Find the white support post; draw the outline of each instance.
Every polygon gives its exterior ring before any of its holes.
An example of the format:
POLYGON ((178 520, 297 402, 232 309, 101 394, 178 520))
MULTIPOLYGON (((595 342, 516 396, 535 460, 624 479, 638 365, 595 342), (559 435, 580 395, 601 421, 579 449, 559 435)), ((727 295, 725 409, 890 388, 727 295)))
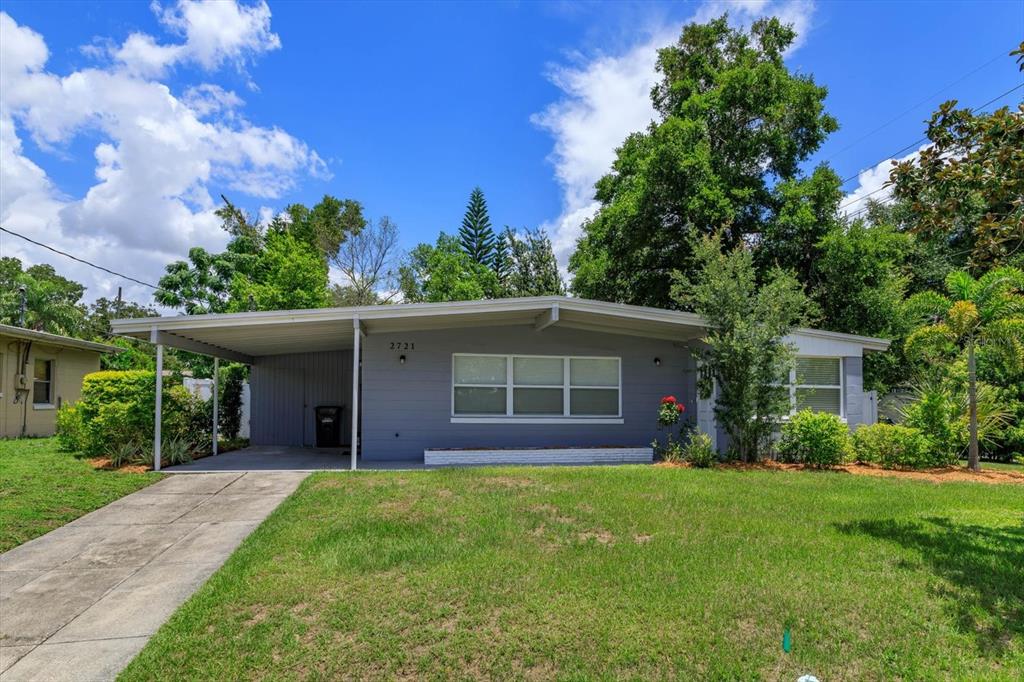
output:
POLYGON ((219 358, 215 356, 214 361, 212 393, 212 455, 218 455, 218 422, 219 412, 218 399, 219 377, 219 358))
POLYGON ((357 454, 359 419, 360 348, 362 331, 359 319, 357 315, 353 320, 354 341, 353 352, 352 393, 352 405, 351 446, 350 450, 351 470, 355 471, 357 467, 357 454))
MULTIPOLYGON (((163 344, 157 342, 156 347, 156 372, 155 395, 154 452, 153 469, 158 472, 161 467, 161 460, 162 454, 161 449, 162 443, 161 434, 162 412, 162 402, 163 344)), ((151 337, 156 338, 157 332, 154 327, 151 337)))

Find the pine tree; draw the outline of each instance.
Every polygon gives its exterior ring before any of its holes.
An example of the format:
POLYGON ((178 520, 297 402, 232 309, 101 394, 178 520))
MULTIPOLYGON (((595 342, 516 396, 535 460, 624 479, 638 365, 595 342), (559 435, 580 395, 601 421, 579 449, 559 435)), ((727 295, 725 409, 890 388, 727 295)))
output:
POLYGON ((510 228, 506 226, 505 230, 500 234, 496 238, 492 268, 498 280, 500 286, 504 289, 508 280, 512 263, 509 248, 511 240, 514 236, 510 228))
POLYGON ((495 235, 491 225, 483 192, 480 188, 476 186, 471 194, 459 233, 459 241, 464 252, 476 262, 489 268, 493 267, 495 251, 495 235))

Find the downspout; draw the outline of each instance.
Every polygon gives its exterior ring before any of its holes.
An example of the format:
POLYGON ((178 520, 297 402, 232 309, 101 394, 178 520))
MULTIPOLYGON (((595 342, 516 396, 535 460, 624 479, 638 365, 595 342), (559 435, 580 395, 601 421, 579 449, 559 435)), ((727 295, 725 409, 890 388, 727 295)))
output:
POLYGON ((20 368, 15 380, 15 390, 14 403, 22 402, 22 422, 20 436, 25 438, 27 431, 27 410, 29 389, 27 387, 28 383, 27 368, 32 345, 32 341, 28 341, 23 344, 19 342, 19 348, 24 348, 23 354, 19 349, 20 360, 20 368), (25 387, 20 386, 18 377, 22 377, 25 387))

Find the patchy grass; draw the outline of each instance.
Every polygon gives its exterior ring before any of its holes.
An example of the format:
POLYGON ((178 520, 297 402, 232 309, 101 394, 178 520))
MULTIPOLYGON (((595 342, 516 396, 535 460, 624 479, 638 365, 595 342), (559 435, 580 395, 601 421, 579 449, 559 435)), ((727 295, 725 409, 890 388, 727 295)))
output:
POLYGON ((127 494, 146 486, 160 479, 162 474, 145 474, 98 470, 86 460, 60 451, 55 438, 0 440, 0 553, 45 533, 127 494))
POLYGON ((820 472, 701 470, 642 467, 587 468, 516 468, 314 475, 252 534, 219 572, 171 618, 121 676, 123 680, 177 679, 298 680, 425 678, 498 679, 561 678, 794 679, 806 672, 824 679, 1020 679, 1024 672, 1024 489, 1017 485, 941 484, 820 472), (793 652, 783 653, 780 643, 785 626, 792 627, 793 652))

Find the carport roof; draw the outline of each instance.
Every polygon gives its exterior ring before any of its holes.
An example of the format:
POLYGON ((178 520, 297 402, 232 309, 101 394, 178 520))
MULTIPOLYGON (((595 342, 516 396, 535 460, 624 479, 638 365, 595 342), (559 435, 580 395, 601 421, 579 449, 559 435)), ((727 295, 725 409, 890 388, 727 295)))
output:
MULTIPOLYGON (((578 329, 683 341, 699 338, 704 334, 704 320, 692 313, 558 296, 458 302, 382 305, 373 306, 124 319, 112 321, 113 331, 118 334, 159 342, 169 346, 248 363, 257 357, 297 352, 310 352, 353 348, 355 327, 359 327, 364 334, 388 333, 447 328, 510 325, 532 325, 539 331, 553 325, 578 329)), ((868 350, 886 350, 888 340, 802 328, 799 333, 858 343, 868 350)))

